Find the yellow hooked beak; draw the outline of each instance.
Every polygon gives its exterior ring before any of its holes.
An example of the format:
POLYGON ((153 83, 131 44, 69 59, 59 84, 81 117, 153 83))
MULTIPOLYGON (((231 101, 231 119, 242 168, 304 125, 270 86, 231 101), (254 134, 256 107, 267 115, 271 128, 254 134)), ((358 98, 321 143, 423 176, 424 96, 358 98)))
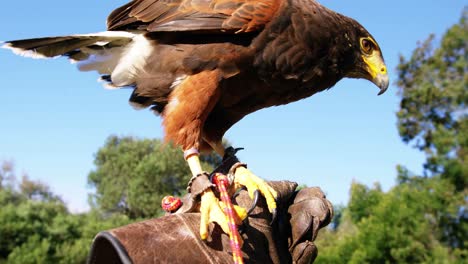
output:
POLYGON ((387 71, 387 68, 379 51, 375 51, 368 55, 363 55, 362 57, 364 62, 366 66, 366 70, 369 75, 368 80, 372 82, 381 89, 378 95, 382 94, 388 89, 389 83, 389 79, 387 71))

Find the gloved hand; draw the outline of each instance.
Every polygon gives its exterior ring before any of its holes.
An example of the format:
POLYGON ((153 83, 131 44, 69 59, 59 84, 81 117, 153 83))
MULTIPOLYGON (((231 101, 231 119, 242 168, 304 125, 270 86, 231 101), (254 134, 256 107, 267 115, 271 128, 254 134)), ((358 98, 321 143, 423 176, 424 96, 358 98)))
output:
MULTIPOLYGON (((117 228, 99 233, 93 242, 88 262, 93 264, 108 263, 232 263, 231 249, 228 236, 215 224, 210 225, 210 236, 207 241, 202 241, 199 236, 199 228, 200 214, 186 211, 117 228)), ((317 255, 317 249, 313 242, 317 236, 319 230, 329 224, 333 215, 332 205, 318 187, 306 188, 296 191, 297 184, 291 181, 268 182, 278 193, 277 203, 278 207, 277 218, 270 226, 271 214, 268 210, 265 200, 261 197, 248 218, 248 223, 241 227, 241 236, 243 240, 242 252, 245 263, 309 263, 314 260, 317 255)), ((246 191, 242 191, 235 198, 233 202, 245 208, 249 208, 252 202, 246 191)), ((188 201, 195 201, 189 197, 188 201)), ((188 208, 194 208, 191 204, 188 208)))

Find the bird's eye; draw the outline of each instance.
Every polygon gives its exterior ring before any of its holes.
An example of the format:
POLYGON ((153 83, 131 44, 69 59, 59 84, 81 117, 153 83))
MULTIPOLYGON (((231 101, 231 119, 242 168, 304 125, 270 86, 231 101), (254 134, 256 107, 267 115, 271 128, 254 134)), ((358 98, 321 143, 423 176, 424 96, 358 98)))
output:
POLYGON ((373 48, 373 44, 369 39, 365 39, 365 38, 361 40, 361 48, 365 53, 370 54, 372 51, 374 47, 373 48))

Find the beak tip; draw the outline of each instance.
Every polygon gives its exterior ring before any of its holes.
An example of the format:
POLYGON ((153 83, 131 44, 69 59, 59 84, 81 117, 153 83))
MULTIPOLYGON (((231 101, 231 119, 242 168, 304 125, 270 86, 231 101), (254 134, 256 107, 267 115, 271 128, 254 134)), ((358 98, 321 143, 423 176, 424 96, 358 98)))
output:
POLYGON ((373 83, 377 85, 380 89, 378 96, 379 96, 385 93, 387 90, 389 86, 389 80, 388 75, 380 74, 373 80, 373 83))
POLYGON ((377 95, 379 96, 385 93, 387 89, 388 88, 381 88, 378 94, 377 95))

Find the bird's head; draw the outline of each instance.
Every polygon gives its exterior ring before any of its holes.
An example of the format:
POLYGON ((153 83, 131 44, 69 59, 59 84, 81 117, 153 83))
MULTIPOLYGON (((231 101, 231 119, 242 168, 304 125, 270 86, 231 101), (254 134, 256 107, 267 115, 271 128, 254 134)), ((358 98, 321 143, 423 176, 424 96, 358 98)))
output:
POLYGON ((389 85, 389 80, 386 63, 385 64, 381 50, 376 40, 372 37, 370 33, 355 21, 353 21, 354 27, 353 25, 354 32, 345 33, 346 45, 351 48, 352 52, 351 58, 351 64, 348 70, 345 74, 346 77, 355 78, 361 78, 366 79, 378 86, 380 90, 379 95, 383 94, 387 89, 389 85))

